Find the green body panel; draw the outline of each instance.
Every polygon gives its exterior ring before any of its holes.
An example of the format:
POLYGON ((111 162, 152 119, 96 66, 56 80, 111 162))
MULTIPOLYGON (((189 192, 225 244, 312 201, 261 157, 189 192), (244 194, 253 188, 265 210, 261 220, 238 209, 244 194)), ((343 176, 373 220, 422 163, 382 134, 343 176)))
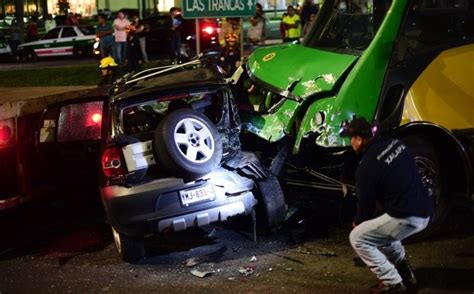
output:
MULTIPOLYGON (((322 97, 311 102, 302 100, 302 104, 298 108, 306 108, 297 133, 293 153, 298 153, 302 139, 306 137, 311 133, 318 133, 315 144, 325 147, 332 147, 347 146, 349 142, 339 136, 339 131, 343 122, 351 120, 354 115, 362 116, 371 121, 374 117, 385 76, 398 32, 407 4, 405 0, 393 1, 383 22, 374 38, 367 49, 358 57, 309 48, 300 45, 276 46, 257 50, 249 59, 248 66, 251 76, 255 77, 272 89, 288 95, 285 91, 294 80, 302 79, 292 91, 296 98, 304 98, 312 95, 322 97), (302 84, 325 74, 331 74, 335 78, 330 84, 323 78, 318 78, 316 82, 316 88, 309 90, 302 84), (334 82, 340 79, 345 70, 349 68, 353 62, 356 62, 343 82, 340 89, 334 89, 334 82), (325 116, 324 122, 318 126, 315 120, 316 113, 321 111, 325 116), (264 61, 270 57, 270 61, 264 61)), ((263 133, 257 117, 253 119, 244 125, 246 129, 265 139, 272 138, 281 138, 281 133, 273 126, 274 133, 269 134, 270 127, 263 133)), ((277 120, 286 130, 291 129, 295 117, 283 121, 277 120)), ((265 117, 265 121, 270 121, 270 117, 265 117)))
POLYGON ((357 58, 357 56, 346 55, 305 47, 301 45, 291 44, 282 45, 263 48, 256 50, 250 57, 247 64, 252 76, 265 83, 270 85, 280 92, 283 96, 301 98, 307 97, 323 91, 331 91, 336 81, 357 58), (287 89, 296 81, 297 83, 292 92, 288 93, 287 89))
POLYGON ((364 117, 370 121, 374 118, 382 88, 385 76, 392 54, 393 48, 404 13, 407 5, 407 1, 394 1, 374 39, 351 71, 336 97, 331 101, 325 101, 329 104, 328 106, 320 105, 323 109, 330 109, 330 112, 326 113, 325 130, 316 140, 316 144, 325 147, 340 146, 349 144, 349 140, 341 140, 338 134, 340 128, 343 122, 351 120, 355 115, 364 117), (338 137, 338 140, 331 140, 334 136, 338 137))
MULTIPOLYGON (((335 110, 335 97, 333 96, 331 97, 325 98, 317 101, 311 104, 305 113, 300 127, 297 133, 295 142, 292 153, 296 154, 299 152, 301 141, 304 137, 308 135, 312 132, 314 132, 322 134, 327 133, 328 135, 324 137, 325 141, 318 145, 328 146, 337 145, 343 145, 344 143, 343 138, 338 135, 339 128, 335 129, 334 125, 322 124, 318 125, 316 121, 316 115, 318 112, 322 112, 326 114, 334 114, 335 110)), ((322 137, 323 136, 319 136, 318 139, 322 137)))
POLYGON ((242 127, 248 131, 270 142, 274 142, 278 141, 291 132, 292 125, 296 116, 295 114, 303 104, 294 100, 286 99, 282 105, 273 113, 260 115, 243 112, 241 113, 242 127))

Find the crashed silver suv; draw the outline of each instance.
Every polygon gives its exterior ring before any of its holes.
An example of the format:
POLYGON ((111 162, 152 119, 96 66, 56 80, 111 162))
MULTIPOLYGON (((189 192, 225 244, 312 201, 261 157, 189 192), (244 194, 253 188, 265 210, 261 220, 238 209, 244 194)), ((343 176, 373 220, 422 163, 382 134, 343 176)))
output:
POLYGON ((137 261, 145 255, 144 239, 150 235, 167 231, 181 231, 190 227, 207 225, 213 222, 222 221, 239 214, 251 214, 258 201, 262 212, 261 216, 269 226, 276 226, 284 220, 286 210, 282 192, 277 179, 269 171, 262 167, 254 154, 240 151, 240 122, 232 93, 217 68, 210 67, 188 70, 180 70, 154 78, 145 79, 132 84, 124 91, 111 97, 103 109, 101 160, 102 171, 100 191, 107 216, 112 227, 114 239, 119 253, 124 261, 137 261))

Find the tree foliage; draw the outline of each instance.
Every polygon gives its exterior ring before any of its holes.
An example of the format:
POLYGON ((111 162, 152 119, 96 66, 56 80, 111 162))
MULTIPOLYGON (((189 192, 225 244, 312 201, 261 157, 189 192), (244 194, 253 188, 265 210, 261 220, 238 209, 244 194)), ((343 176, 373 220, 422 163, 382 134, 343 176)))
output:
POLYGON ((70 8, 70 5, 68 0, 58 0, 57 6, 59 10, 60 14, 65 15, 67 14, 70 8))

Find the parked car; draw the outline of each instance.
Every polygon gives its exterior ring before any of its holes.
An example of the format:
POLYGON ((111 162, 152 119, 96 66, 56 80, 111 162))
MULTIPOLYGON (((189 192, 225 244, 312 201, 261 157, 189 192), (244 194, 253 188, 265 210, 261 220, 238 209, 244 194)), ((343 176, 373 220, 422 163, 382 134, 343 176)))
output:
POLYGON ((81 57, 85 55, 91 54, 93 45, 95 41, 95 30, 93 26, 81 26, 59 26, 46 33, 40 40, 32 42, 25 43, 19 46, 18 53, 21 58, 29 61, 33 61, 40 57, 69 56, 81 57))
POLYGON ((279 182, 267 169, 262 167, 254 153, 240 151, 240 121, 232 94, 223 77, 216 67, 210 66, 186 70, 174 70, 158 77, 146 77, 153 69, 128 79, 128 84, 118 89, 113 97, 91 97, 52 105, 45 110, 42 116, 38 140, 39 152, 52 170, 65 189, 72 187, 83 188, 86 182, 92 187, 97 179, 106 215, 110 223, 118 252, 124 261, 137 261, 145 255, 144 237, 167 231, 179 231, 196 226, 202 226, 240 214, 252 214, 258 198, 260 216, 269 227, 277 226, 283 222, 286 214, 286 207, 279 182))
POLYGON ((8 43, 4 38, 0 36, 0 58, 6 58, 11 57, 11 49, 8 43))
MULTIPOLYGON (((474 159, 474 90, 471 78, 474 72, 470 58, 474 53, 474 7, 470 1, 446 2, 418 0, 394 0, 388 5, 383 1, 347 1, 332 0, 325 1, 308 35, 301 44, 287 44, 257 49, 249 58, 243 69, 237 89, 242 100, 248 100, 253 107, 241 112, 243 126, 253 143, 260 137, 259 143, 251 146, 267 152, 272 145, 285 146, 268 155, 278 162, 283 162, 291 152, 300 159, 299 172, 318 176, 310 181, 301 181, 302 177, 285 179, 288 184, 338 190, 347 194, 347 186, 342 181, 350 178, 344 170, 347 166, 346 156, 351 155, 350 142, 339 135, 340 127, 357 115, 374 122, 379 132, 390 132, 405 143, 414 155, 423 181, 436 205, 435 213, 426 234, 435 230, 443 222, 453 201, 471 199, 472 179, 472 163, 474 159), (317 185, 324 174, 326 185, 317 185), (252 89, 250 98, 247 89, 252 89)), ((286 167, 295 170, 295 165, 276 164, 275 173, 285 174, 286 167)))

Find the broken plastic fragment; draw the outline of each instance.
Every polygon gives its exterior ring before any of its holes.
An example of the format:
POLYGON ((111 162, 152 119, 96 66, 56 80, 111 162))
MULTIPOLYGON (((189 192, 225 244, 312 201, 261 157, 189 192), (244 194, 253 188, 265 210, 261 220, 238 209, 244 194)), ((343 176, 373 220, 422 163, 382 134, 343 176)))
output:
POLYGON ((239 273, 241 274, 245 277, 246 277, 254 273, 255 267, 256 266, 242 266, 241 268, 240 266, 239 273))
POLYGON ((212 274, 212 272, 210 271, 203 271, 195 270, 195 269, 190 271, 191 274, 200 278, 203 278, 212 274))

